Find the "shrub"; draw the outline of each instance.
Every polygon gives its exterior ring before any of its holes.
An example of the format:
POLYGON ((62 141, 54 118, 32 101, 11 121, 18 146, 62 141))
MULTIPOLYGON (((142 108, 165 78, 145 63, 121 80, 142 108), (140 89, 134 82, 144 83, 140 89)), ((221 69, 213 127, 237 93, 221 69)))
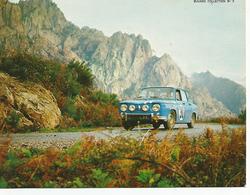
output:
POLYGON ((143 186, 151 187, 156 186, 156 185, 160 179, 160 174, 155 174, 153 170, 148 169, 146 170, 141 170, 140 169, 139 174, 140 175, 136 176, 137 180, 143 184, 145 185, 143 186))
POLYGON ((115 106, 117 106, 119 102, 119 101, 116 94, 112 94, 101 92, 103 91, 97 90, 99 91, 94 91, 91 95, 90 99, 94 102, 98 103, 107 104, 111 104, 115 106))
POLYGON ((67 72, 64 75, 64 79, 62 81, 64 82, 62 82, 63 84, 63 88, 61 89, 64 94, 65 95, 72 98, 80 94, 81 88, 81 84, 75 80, 75 79, 72 74, 73 73, 67 72))
POLYGON ((69 116, 75 120, 78 121, 80 121, 83 116, 83 111, 77 108, 75 104, 75 100, 71 98, 68 98, 62 110, 63 114, 68 114, 68 116, 69 116))
POLYGON ((95 79, 94 75, 93 75, 88 63, 85 61, 81 62, 73 60, 68 64, 68 68, 73 75, 76 80, 83 86, 87 88, 89 88, 93 87, 94 77, 95 79))
POLYGON ((246 132, 244 128, 235 130, 223 129, 217 133, 210 129, 206 129, 203 134, 198 137, 192 138, 186 136, 183 131, 179 131, 174 138, 171 134, 160 141, 153 134, 143 140, 139 140, 127 137, 117 137, 106 140, 96 140, 92 137, 86 137, 80 142, 65 150, 60 151, 52 148, 42 151, 42 153, 33 153, 31 158, 29 152, 21 150, 13 151, 9 150, 6 161, 0 164, 0 185, 10 187, 180 187, 211 187, 244 186, 246 181, 246 132))
POLYGON ((92 171, 91 178, 94 185, 93 187, 102 188, 107 187, 108 185, 112 180, 112 179, 109 175, 109 174, 105 172, 100 169, 92 169, 92 171))
POLYGON ((9 74, 21 80, 34 82, 42 84, 43 86, 52 91, 55 95, 60 91, 66 96, 70 97, 74 97, 80 94, 81 89, 88 89, 93 87, 94 77, 89 66, 86 62, 71 61, 68 65, 62 65, 61 61, 55 60, 49 60, 42 57, 29 55, 24 53, 19 53, 13 56, 3 57, 0 58, 0 70, 9 74))
POLYGON ((211 123, 217 123, 224 124, 222 123, 229 124, 242 124, 244 123, 242 119, 239 118, 241 117, 218 117, 216 118, 212 118, 203 120, 199 120, 196 122, 211 123))
POLYGON ((0 60, 0 70, 18 78, 18 79, 26 81, 30 81, 43 84, 44 86, 48 87, 51 83, 55 83, 56 77, 60 69, 60 65, 61 64, 56 61, 49 60, 39 57, 21 53, 18 53, 17 55, 9 57, 2 57, 0 60))
POLYGON ((12 128, 16 128, 17 127, 20 120, 20 116, 18 115, 16 111, 12 111, 9 116, 5 119, 7 124, 11 126, 12 128))
POLYGON ((8 187, 8 183, 6 181, 3 177, 0 177, 0 188, 7 188, 8 187))

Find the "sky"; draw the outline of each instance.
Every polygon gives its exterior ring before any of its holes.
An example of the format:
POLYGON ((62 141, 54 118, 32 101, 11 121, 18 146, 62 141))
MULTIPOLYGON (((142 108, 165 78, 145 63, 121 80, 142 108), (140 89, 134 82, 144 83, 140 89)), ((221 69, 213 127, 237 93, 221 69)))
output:
POLYGON ((160 56, 165 53, 170 54, 185 74, 189 76, 194 72, 200 72, 208 70, 217 76, 229 78, 245 86, 246 73, 245 50, 245 4, 244 0, 223 0, 227 3, 208 3, 209 0, 205 3, 194 3, 195 0, 69 0, 53 0, 63 12, 67 19, 80 27, 87 26, 103 31, 105 35, 109 36, 118 31, 129 33, 141 34, 145 39, 149 40, 155 55, 160 56))

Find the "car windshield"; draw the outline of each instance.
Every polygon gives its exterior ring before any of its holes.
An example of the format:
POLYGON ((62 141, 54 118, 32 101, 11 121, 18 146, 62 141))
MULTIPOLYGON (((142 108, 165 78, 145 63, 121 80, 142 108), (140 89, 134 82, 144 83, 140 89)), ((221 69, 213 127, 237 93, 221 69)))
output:
POLYGON ((140 93, 139 94, 138 98, 143 99, 152 98, 169 99, 174 99, 174 89, 170 87, 159 87, 161 88, 157 87, 153 87, 151 88, 146 88, 142 89, 140 93))

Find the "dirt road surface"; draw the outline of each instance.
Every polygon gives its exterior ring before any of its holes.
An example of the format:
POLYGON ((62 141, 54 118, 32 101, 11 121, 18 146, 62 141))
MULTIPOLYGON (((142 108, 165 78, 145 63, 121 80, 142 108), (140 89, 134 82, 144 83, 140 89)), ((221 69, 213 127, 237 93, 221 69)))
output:
MULTIPOLYGON (((204 133, 204 129, 209 128, 213 129, 215 131, 220 131, 223 127, 219 124, 212 124, 200 123, 195 125, 196 128, 190 129, 185 125, 176 125, 173 130, 164 130, 162 125, 159 130, 154 130, 147 128, 136 128, 131 131, 125 131, 122 127, 114 128, 103 128, 103 130, 94 131, 88 132, 69 132, 47 133, 41 133, 37 132, 31 133, 18 133, 10 135, 11 139, 11 147, 17 148, 21 146, 24 147, 32 147, 45 148, 53 146, 60 148, 66 148, 79 141, 85 136, 92 136, 98 139, 109 139, 113 137, 119 136, 136 138, 139 141, 153 133, 155 133, 159 140, 163 139, 167 134, 169 137, 174 136, 178 133, 179 129, 183 129, 186 134, 190 137, 198 136, 204 133)), ((229 130, 234 128, 243 127, 243 125, 227 125, 229 130)))

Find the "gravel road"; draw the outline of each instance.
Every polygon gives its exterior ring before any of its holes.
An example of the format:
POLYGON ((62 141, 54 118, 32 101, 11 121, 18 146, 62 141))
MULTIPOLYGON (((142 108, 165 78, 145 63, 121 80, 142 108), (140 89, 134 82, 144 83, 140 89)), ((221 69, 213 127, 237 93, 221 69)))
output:
MULTIPOLYGON (((109 139, 117 136, 132 137, 137 139, 141 139, 146 136, 150 135, 151 133, 155 133, 158 139, 163 139, 166 135, 173 136, 177 134, 179 129, 182 128, 187 135, 191 137, 199 135, 203 133, 205 129, 209 127, 216 131, 221 130, 221 124, 209 124, 202 123, 194 125, 196 127, 192 129, 188 129, 186 125, 176 125, 174 129, 170 131, 166 131, 161 126, 159 130, 150 130, 147 128, 136 128, 131 131, 126 131, 121 128, 103 128, 103 130, 94 131, 90 132, 70 132, 48 133, 37 133, 39 132, 31 133, 26 133, 20 134, 22 133, 10 134, 11 140, 11 146, 15 148, 22 146, 25 147, 31 147, 46 148, 52 146, 60 148, 66 148, 78 141, 85 136, 93 136, 97 139, 109 139)), ((241 127, 245 127, 242 125, 227 125, 229 129, 241 127)))

